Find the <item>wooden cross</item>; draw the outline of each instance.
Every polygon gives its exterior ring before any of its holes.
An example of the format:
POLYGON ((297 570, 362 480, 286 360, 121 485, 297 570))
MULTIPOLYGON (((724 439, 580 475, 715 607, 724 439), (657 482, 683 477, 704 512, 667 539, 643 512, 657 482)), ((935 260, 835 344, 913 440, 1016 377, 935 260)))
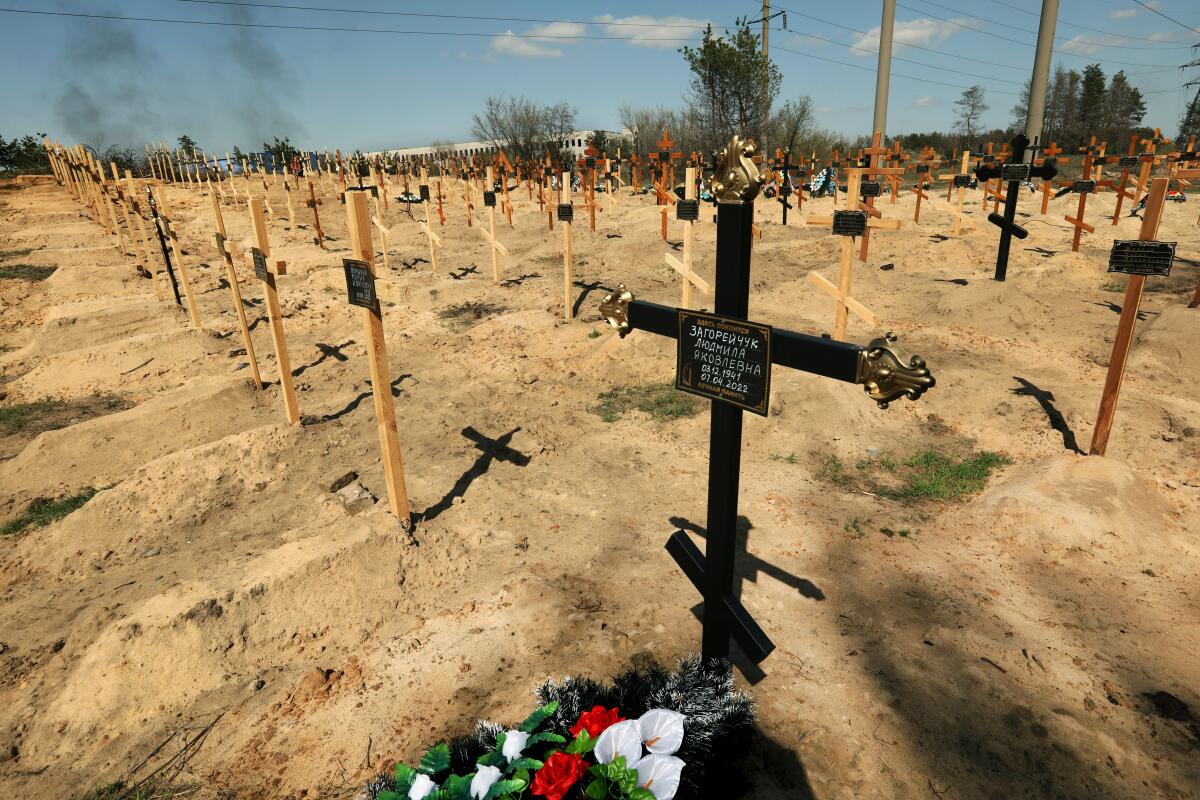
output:
POLYGON ((709 286, 693 269, 693 225, 695 221, 692 216, 694 211, 698 217, 699 204, 695 179, 696 167, 687 167, 686 172, 685 201, 676 206, 680 221, 683 225, 683 239, 682 260, 676 258, 670 253, 664 253, 665 263, 682 276, 681 307, 692 308, 692 288, 693 284, 704 294, 711 294, 709 286))
POLYGON ((902 177, 906 171, 905 162, 909 160, 909 155, 903 152, 901 145, 901 141, 898 139, 893 142, 893 148, 891 152, 889 162, 892 167, 902 169, 898 175, 894 173, 887 176, 888 180, 891 185, 891 204, 896 204, 898 197, 902 177))
POLYGON ((926 146, 916 166, 916 175, 917 181, 912 190, 916 196, 914 216, 914 222, 919 224, 922 201, 930 199, 925 190, 925 184, 932 178, 931 170, 941 166, 941 160, 931 148, 926 146))
MULTIPOLYGON (((781 206, 782 225, 787 225, 787 217, 790 204, 788 199, 793 193, 790 170, 794 167, 790 162, 790 149, 781 150, 777 148, 775 160, 772 165, 779 177, 776 190, 777 194, 776 200, 781 206)), ((803 191, 801 187, 797 192, 802 208, 803 196, 803 191)))
POLYGON ((245 315, 238 276, 234 264, 234 255, 227 241, 227 234, 223 219, 223 215, 215 194, 210 190, 209 195, 216 228, 216 240, 218 249, 225 263, 227 280, 231 293, 255 387, 261 391, 263 387, 252 339, 245 315))
MULTIPOLYGON (((1058 159, 1057 156, 1065 151, 1054 142, 1048 146, 1040 149, 1039 156, 1034 163, 1039 166, 1045 164, 1048 159, 1052 159, 1057 163, 1069 163, 1069 158, 1058 159)), ((1045 215, 1048 209, 1048 204, 1054 192, 1052 178, 1047 178, 1042 181, 1040 190, 1042 195, 1040 214, 1045 215)))
MULTIPOLYGON (((507 257, 509 253, 503 244, 497 240, 495 232, 495 215, 494 192, 492 192, 493 201, 488 207, 490 232, 481 227, 479 230, 482 236, 489 242, 490 246, 494 281, 498 283, 500 279, 499 255, 502 254, 507 257)), ((489 165, 486 169, 486 180, 489 187, 494 186, 493 177, 493 168, 489 165)))
POLYGON ((183 303, 179 290, 178 281, 175 275, 168 250, 167 239, 163 232, 163 224, 159 216, 153 188, 146 187, 148 205, 151 219, 155 229, 164 263, 165 270, 170 281, 176 304, 182 308, 183 303))
POLYGON ((388 252, 390 248, 390 229, 383 224, 378 213, 378 199, 376 199, 376 209, 377 213, 371 217, 371 221, 379 230, 381 235, 382 251, 382 259, 385 270, 390 271, 388 252))
MULTIPOLYGON (((439 270, 438 264, 437 251, 442 245, 442 240, 432 230, 430 218, 430 201, 428 197, 423 197, 424 220, 418 222, 418 226, 427 237, 430 250, 431 267, 435 273, 439 270)), ((421 174, 421 186, 425 188, 424 194, 428 195, 428 173, 426 168, 422 167, 421 174)), ((439 207, 440 205, 440 181, 439 183, 439 207)))
POLYGON ((172 249, 179 272, 192 323, 199 330, 204 330, 193 291, 187 266, 183 258, 183 251, 178 236, 177 225, 174 221, 167 199, 165 187, 158 187, 156 199, 159 213, 172 249))
POLYGON ((636 153, 632 153, 628 159, 631 169, 631 184, 634 194, 639 193, 641 188, 640 167, 642 162, 640 156, 636 153))
POLYGON ((923 359, 903 353, 896 345, 894 336, 874 340, 867 347, 802 334, 747 320, 751 281, 750 225, 753 201, 763 181, 750 158, 753 146, 733 137, 713 186, 717 206, 715 313, 709 314, 637 300, 623 284, 604 298, 599 312, 623 337, 635 329, 677 339, 676 387, 711 401, 708 505, 703 555, 682 529, 671 535, 665 547, 704 598, 702 652, 704 659, 727 659, 732 638, 753 662, 763 661, 775 647, 734 592, 735 581, 743 409, 766 416, 769 412, 770 372, 773 364, 865 386, 870 397, 883 405, 904 395, 915 400, 935 383, 923 359))
POLYGON ((1111 224, 1117 225, 1124 199, 1136 200, 1136 195, 1127 188, 1133 167, 1137 164, 1137 145, 1140 139, 1138 134, 1131 135, 1127 154, 1123 156, 1110 155, 1103 157, 1103 162, 1109 164, 1116 163, 1121 170, 1121 176, 1119 180, 1109 178, 1099 181, 1097 185, 1110 189, 1116 194, 1116 202, 1111 224))
MULTIPOLYGON (((1090 455, 1105 456, 1129 352, 1131 348, 1136 321, 1145 283, 1146 274, 1130 274, 1126 290, 1097 418, 1089 451, 1090 455)), ((1153 183, 1148 199, 1139 235, 1139 241, 1153 241, 1157 233, 1169 183, 1168 178, 1156 178, 1153 183)), ((1114 255, 1118 245, 1126 243, 1114 242, 1114 255)), ((1110 256, 1110 271, 1114 271, 1112 262, 1110 256)))
POLYGON ((970 162, 970 150, 964 150, 962 155, 960 173, 940 176, 940 179, 948 181, 948 201, 949 199, 949 191, 954 188, 958 189, 954 208, 949 209, 955 218, 954 225, 951 235, 955 237, 959 236, 961 232, 961 222, 965 220, 971 222, 973 228, 975 223, 967 217, 962 211, 964 192, 970 181, 970 176, 968 172, 968 166, 970 162))
POLYGON ((1103 159, 1105 144, 1101 144, 1097 151, 1094 146, 1096 137, 1092 136, 1089 146, 1079 149, 1085 153, 1081 167, 1082 178, 1070 183, 1071 191, 1079 194, 1077 212, 1075 217, 1065 215, 1064 219, 1075 227, 1072 243, 1072 251, 1078 253, 1082 231, 1085 230, 1089 233, 1094 233, 1095 228, 1084 221, 1085 208, 1088 195, 1095 192, 1098 184, 1096 178, 1093 174, 1093 159, 1097 156, 1103 159))
POLYGON ((1152 137, 1144 141, 1144 151, 1140 156, 1141 166, 1136 193, 1139 197, 1143 195, 1149 180, 1152 168, 1163 158, 1156 154, 1157 144, 1169 142, 1169 140, 1164 139, 1161 134, 1161 129, 1156 128, 1152 137))
MULTIPOLYGON (((904 168, 885 168, 880 166, 880 158, 892 152, 886 147, 881 145, 882 132, 877 131, 873 134, 872 146, 863 150, 864 156, 869 157, 869 166, 860 170, 860 175, 875 178, 886 176, 902 176, 905 172, 904 168)), ((858 200, 857 207, 865 212, 872 218, 881 219, 883 214, 874 208, 874 200, 877 192, 866 198, 865 202, 858 200)), ((868 226, 862 237, 859 253, 859 261, 866 262, 869 243, 872 226, 868 226)), ((852 202, 847 208, 855 208, 852 202)), ((898 229, 898 222, 896 228, 889 229, 898 229)))
POLYGON ((460 180, 462 184, 462 197, 466 212, 467 226, 471 228, 473 224, 472 213, 474 208, 473 195, 473 185, 470 179, 467 170, 463 169, 460 173, 460 180))
POLYGON ((901 228, 900 220, 887 220, 869 217, 858 200, 864 168, 849 168, 846 189, 848 211, 836 211, 832 217, 808 217, 805 225, 826 227, 833 226, 834 233, 842 236, 839 282, 835 285, 815 271, 808 274, 810 280, 836 300, 835 338, 840 339, 844 337, 849 312, 853 312, 872 327, 877 327, 880 323, 876 315, 851 295, 854 238, 872 228, 895 231, 901 228), (856 225, 852 232, 842 232, 843 220, 856 225))
POLYGON ((316 197, 314 184, 311 178, 307 179, 308 198, 305 205, 311 209, 313 217, 313 224, 316 235, 314 241, 317 246, 324 250, 325 235, 322 229, 317 208, 323 202, 316 197))
POLYGON ((665 204, 663 194, 673 186, 673 162, 683 157, 683 153, 670 150, 675 146, 675 142, 671 141, 667 129, 663 129, 661 140, 656 144, 657 152, 649 154, 649 159, 655 163, 659 170, 659 184, 662 188, 659 194, 659 205, 665 204))
POLYGON ((591 231, 595 232, 595 216, 598 209, 595 197, 595 184, 596 158, 599 153, 595 150, 594 141, 589 141, 588 147, 584 154, 577 162, 576 166, 580 171, 581 179, 586 173, 586 182, 583 187, 585 205, 588 209, 589 215, 589 226, 591 231))
POLYGON ((573 283, 573 207, 571 199, 571 176, 569 171, 565 171, 561 173, 560 190, 560 201, 557 211, 563 226, 564 305, 564 320, 569 321, 573 319, 572 287, 573 283))
POLYGON ((246 255, 249 265, 263 285, 267 308, 269 325, 275 347, 285 416, 289 424, 300 425, 300 417, 288 352, 276 284, 276 276, 286 275, 286 263, 281 260, 270 265, 270 246, 266 226, 264 200, 251 196, 249 202, 249 217, 257 246, 246 255))
MULTIPOLYGON (((392 383, 379 302, 376 295, 372 307, 362 306, 362 314, 365 331, 371 382, 390 510, 400 521, 403 528, 409 531, 412 522, 401 453, 394 403, 391 391, 392 383)), ((348 192, 346 206, 351 248, 360 264, 365 264, 370 275, 371 291, 373 296, 376 267, 366 194, 361 191, 348 192)), ((353 264, 346 264, 348 286, 351 280, 353 264)))
POLYGON ((519 189, 519 173, 514 168, 512 163, 507 157, 502 148, 498 154, 498 158, 500 166, 500 180, 502 192, 502 204, 508 225, 512 226, 512 214, 513 208, 509 197, 508 182, 508 175, 510 171, 516 175, 519 189))
MULTIPOLYGON (((151 245, 137 199, 135 185, 130 169, 125 169, 124 174, 127 194, 126 199, 132 213, 132 218, 136 220, 139 232, 139 237, 143 244, 143 248, 146 258, 146 267, 154 283, 156 294, 160 299, 164 299, 164 292, 161 286, 150 256, 151 245)), ((166 280, 165 276, 162 280, 166 280)))

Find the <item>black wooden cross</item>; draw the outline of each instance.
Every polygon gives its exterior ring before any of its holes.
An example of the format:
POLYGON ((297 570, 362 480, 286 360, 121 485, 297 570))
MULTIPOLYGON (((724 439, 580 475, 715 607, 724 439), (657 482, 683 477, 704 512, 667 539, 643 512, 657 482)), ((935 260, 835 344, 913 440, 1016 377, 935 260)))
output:
POLYGON ((779 177, 777 188, 777 199, 782 207, 782 224, 787 226, 787 214, 790 207, 789 197, 793 192, 791 181, 790 170, 794 167, 790 162, 790 149, 785 149, 781 152, 777 150, 777 156, 772 166, 778 171, 779 177))
POLYGON ((623 337, 635 328, 693 343, 696 338, 694 319, 707 316, 714 334, 741 328, 765 337, 765 349, 750 347, 759 355, 735 355, 720 360, 726 363, 715 380, 726 399, 718 400, 713 386, 698 386, 689 371, 696 365, 691 344, 681 341, 677 386, 687 386, 689 391, 712 398, 706 546, 703 555, 682 530, 674 532, 665 546, 704 598, 702 653, 707 658, 728 658, 731 636, 754 662, 762 661, 775 647, 733 592, 743 407, 767 414, 770 363, 865 386, 867 394, 885 408, 888 402, 905 396, 915 400, 935 383, 922 358, 904 354, 890 334, 865 346, 798 333, 747 322, 754 199, 764 181, 752 159, 754 145, 734 135, 713 178, 712 188, 717 207, 715 314, 709 315, 638 300, 621 284, 601 302, 600 313, 623 337), (750 384, 747 394, 759 402, 758 408, 729 397, 750 384), (747 362, 766 367, 767 376, 745 368, 747 362))
MULTIPOLYGON (((995 178, 1008 179, 1003 215, 992 212, 987 220, 1001 229, 994 280, 1005 281, 1012 236, 1024 240, 1029 232, 1014 221, 1021 182, 1034 176, 1050 181, 1057 173, 1056 162, 1054 158, 1046 158, 1041 166, 1023 163, 1026 150, 1031 149, 1029 139, 1022 132, 1012 140, 1012 160, 1006 164, 983 163, 975 169, 977 177, 987 182, 995 178)), ((1036 144, 1032 149, 1036 152, 1036 144)))

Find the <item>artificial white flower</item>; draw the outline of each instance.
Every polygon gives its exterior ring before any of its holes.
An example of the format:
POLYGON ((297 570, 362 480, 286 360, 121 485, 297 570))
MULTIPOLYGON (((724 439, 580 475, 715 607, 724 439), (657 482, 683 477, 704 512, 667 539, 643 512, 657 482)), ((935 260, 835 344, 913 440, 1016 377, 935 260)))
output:
POLYGON ((641 716, 638 721, 640 728, 640 735, 650 753, 665 755, 674 754, 682 744, 684 733, 684 714, 675 711, 664 709, 652 709, 641 716))
POLYGON ((669 755, 650 754, 641 759, 635 766, 638 776, 638 786, 650 791, 657 800, 672 800, 679 789, 681 772, 685 764, 680 758, 669 755))
POLYGON ((502 750, 502 754, 510 763, 515 760, 521 757, 523 751, 529 738, 530 734, 515 730, 509 730, 505 732, 505 740, 502 750))
POLYGON ((630 767, 642 757, 642 742, 639 725, 636 720, 627 720, 611 725, 602 732, 597 740, 594 750, 597 760, 604 765, 610 763, 620 756, 625 756, 626 767, 630 767))
POLYGON ((409 800, 421 800, 436 791, 439 786, 427 775, 422 773, 417 775, 408 793, 409 800))
POLYGON ((487 794, 493 784, 494 784, 502 777, 503 773, 499 768, 493 766, 479 765, 470 785, 470 796, 476 800, 482 800, 487 794))

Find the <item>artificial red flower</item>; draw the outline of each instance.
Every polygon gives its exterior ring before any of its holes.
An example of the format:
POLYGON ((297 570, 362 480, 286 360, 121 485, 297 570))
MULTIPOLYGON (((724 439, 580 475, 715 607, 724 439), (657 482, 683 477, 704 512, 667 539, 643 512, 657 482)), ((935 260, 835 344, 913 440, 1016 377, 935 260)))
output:
POLYGON ((591 739, 597 738, 605 729, 614 724, 626 720, 619 713, 617 708, 607 709, 597 704, 589 711, 582 713, 576 724, 569 729, 572 736, 578 736, 581 731, 586 729, 591 739))
POLYGON ((536 772, 530 788, 533 795, 545 797, 549 800, 560 800, 587 771, 588 767, 581 755, 554 752, 544 763, 541 769, 536 772))

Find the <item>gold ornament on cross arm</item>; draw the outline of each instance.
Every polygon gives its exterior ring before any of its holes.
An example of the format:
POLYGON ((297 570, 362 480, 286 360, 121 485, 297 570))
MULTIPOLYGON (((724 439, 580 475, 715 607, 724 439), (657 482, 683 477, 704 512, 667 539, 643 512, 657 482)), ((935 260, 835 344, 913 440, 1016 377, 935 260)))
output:
POLYGON ((872 340, 859 354, 856 383, 862 384, 869 397, 877 402, 881 408, 887 408, 889 402, 906 396, 911 400, 916 400, 936 383, 923 358, 916 355, 909 356, 896 343, 898 338, 890 331, 885 337, 872 340))
POLYGON ((764 177, 750 158, 754 153, 756 148, 752 141, 743 141, 739 136, 733 135, 727 148, 723 151, 721 163, 714 174, 712 183, 713 195, 719 204, 743 204, 752 202, 759 192, 764 182, 764 177))

